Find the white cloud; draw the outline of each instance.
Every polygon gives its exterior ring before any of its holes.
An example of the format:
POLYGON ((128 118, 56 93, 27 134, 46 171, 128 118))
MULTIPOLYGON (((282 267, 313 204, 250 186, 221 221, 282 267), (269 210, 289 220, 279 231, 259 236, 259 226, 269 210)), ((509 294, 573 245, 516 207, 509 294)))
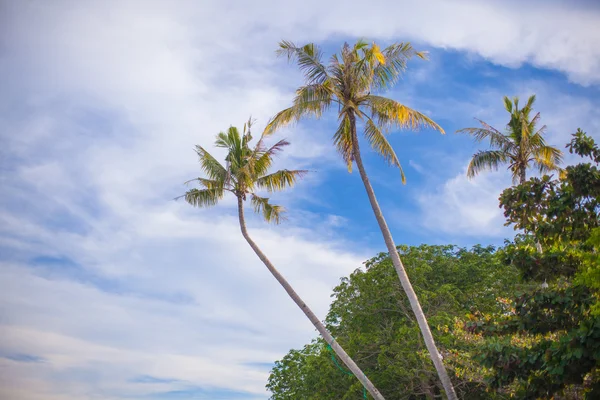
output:
POLYGON ((510 173, 484 173, 471 180, 466 177, 466 167, 460 173, 439 186, 435 191, 422 194, 417 198, 424 215, 423 225, 432 231, 471 237, 501 237, 507 235, 507 230, 502 228, 503 224, 503 217, 502 212, 499 208, 498 198, 503 188, 510 186, 510 173))

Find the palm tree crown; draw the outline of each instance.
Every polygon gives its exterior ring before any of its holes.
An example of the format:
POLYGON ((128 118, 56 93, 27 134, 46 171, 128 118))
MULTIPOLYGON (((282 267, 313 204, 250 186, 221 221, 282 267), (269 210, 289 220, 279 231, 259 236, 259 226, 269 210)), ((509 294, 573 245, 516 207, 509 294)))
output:
POLYGON ((479 120, 481 127, 467 128, 456 131, 460 133, 465 132, 473 135, 478 142, 489 139, 491 149, 479 151, 473 155, 467 170, 467 175, 471 178, 484 170, 497 170, 500 164, 509 164, 508 169, 512 172, 513 182, 523 183, 526 179, 526 171, 532 163, 542 174, 553 171, 560 171, 559 165, 562 160, 562 152, 557 148, 547 145, 544 136, 546 129, 545 125, 537 129, 540 118, 539 112, 531 119, 531 114, 536 97, 532 95, 528 99, 524 107, 519 110, 519 100, 516 96, 512 100, 505 96, 503 100, 506 111, 510 114, 510 119, 506 126, 505 134, 483 121, 479 120))
POLYGON ((249 145, 252 136, 250 131, 251 121, 245 124, 242 135, 234 126, 216 136, 215 146, 227 150, 225 167, 214 157, 201 146, 196 146, 196 151, 198 155, 201 168, 207 178, 198 177, 185 183, 196 182, 202 187, 188 190, 183 196, 189 204, 199 207, 208 207, 216 205, 224 196, 225 192, 230 192, 245 201, 249 194, 255 211, 263 215, 264 219, 269 222, 279 223, 283 217, 284 208, 271 203, 268 198, 257 195, 254 191, 262 189, 270 192, 282 190, 295 184, 297 180, 306 174, 306 170, 289 170, 285 169, 269 173, 275 155, 290 143, 285 140, 280 140, 270 147, 264 145, 264 134, 252 149, 249 145))
POLYGON ((319 117, 333 105, 337 105, 339 125, 333 136, 333 142, 351 172, 354 159, 353 144, 357 118, 364 123, 364 135, 371 147, 390 164, 400 169, 403 183, 405 178, 398 158, 386 137, 391 128, 418 128, 422 126, 431 127, 443 132, 442 128, 426 116, 394 100, 374 94, 389 88, 395 84, 406 67, 406 61, 414 56, 425 58, 425 53, 415 51, 409 43, 394 44, 382 50, 374 43, 370 45, 363 41, 359 41, 352 47, 345 43, 339 55, 333 55, 327 65, 322 62, 322 52, 315 44, 309 44, 299 47, 288 41, 282 41, 277 54, 285 56, 290 60, 296 60, 305 77, 306 84, 297 89, 292 106, 275 115, 265 129, 265 133, 269 134, 281 127, 307 116, 319 117))

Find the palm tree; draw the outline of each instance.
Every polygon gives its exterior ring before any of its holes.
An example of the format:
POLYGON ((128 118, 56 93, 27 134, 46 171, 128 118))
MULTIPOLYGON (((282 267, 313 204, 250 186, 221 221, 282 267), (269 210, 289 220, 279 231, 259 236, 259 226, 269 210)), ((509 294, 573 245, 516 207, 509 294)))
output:
POLYGON ((483 121, 479 120, 481 127, 467 128, 461 129, 456 133, 468 133, 474 136, 477 141, 489 140, 491 149, 479 151, 473 155, 467 170, 467 175, 470 179, 484 170, 497 170, 500 164, 509 164, 508 168, 512 173, 513 183, 523 184, 526 180, 526 172, 532 163, 541 173, 561 170, 558 166, 562 160, 562 152, 557 148, 547 145, 543 137, 546 129, 545 125, 538 129, 536 127, 540 119, 539 111, 532 119, 530 115, 536 98, 534 94, 528 98, 524 107, 519 109, 519 97, 514 97, 512 101, 505 95, 503 99, 506 111, 510 114, 510 120, 507 124, 505 134, 483 121))
POLYGON ((305 78, 305 85, 298 88, 292 106, 275 115, 265 129, 265 134, 270 134, 277 129, 306 117, 320 117, 333 106, 337 108, 339 125, 333 136, 333 141, 351 173, 352 163, 356 164, 394 266, 415 315, 426 345, 448 398, 452 400, 457 398, 455 392, 436 346, 425 316, 407 275, 362 162, 357 131, 357 119, 363 124, 363 134, 370 146, 390 164, 399 168, 403 184, 405 177, 398 158, 385 135, 393 128, 408 128, 431 127, 443 133, 443 129, 428 117, 394 100, 376 94, 394 85, 406 67, 406 62, 413 57, 425 58, 425 54, 414 50, 409 43, 393 44, 382 50, 374 43, 370 45, 361 40, 351 47, 345 43, 340 54, 333 55, 326 66, 322 61, 322 52, 314 43, 298 47, 289 41, 282 41, 277 54, 296 61, 305 78))
POLYGON ((269 173, 274 156, 290 143, 283 139, 268 148, 263 144, 264 133, 254 147, 250 148, 249 143, 252 139, 249 120, 241 136, 237 128, 231 126, 227 132, 222 132, 217 135, 215 146, 227 150, 226 167, 201 146, 196 146, 201 168, 207 178, 197 178, 187 182, 197 182, 202 189, 191 189, 182 196, 190 204, 197 207, 212 207, 229 192, 236 196, 240 228, 243 236, 255 253, 315 327, 329 345, 375 399, 384 400, 384 398, 372 383, 326 329, 323 324, 284 278, 251 238, 246 227, 243 204, 249 196, 255 212, 261 214, 267 222, 279 223, 283 217, 284 208, 271 203, 269 199, 256 194, 254 190, 261 189, 271 192, 282 190, 293 185, 308 172, 304 170, 289 170, 285 169, 269 173))

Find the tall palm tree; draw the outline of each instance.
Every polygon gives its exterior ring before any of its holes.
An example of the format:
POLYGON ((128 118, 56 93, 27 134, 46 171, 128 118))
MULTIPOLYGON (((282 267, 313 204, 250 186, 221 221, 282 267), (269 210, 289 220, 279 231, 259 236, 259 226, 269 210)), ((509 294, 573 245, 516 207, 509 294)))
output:
POLYGON ((491 149, 479 151, 473 155, 467 170, 467 175, 470 179, 484 170, 497 170, 500 164, 509 164, 508 169, 512 172, 513 182, 523 184, 526 180, 526 172, 530 165, 534 166, 542 173, 561 170, 559 166, 562 160, 562 152, 557 148, 547 145, 543 136, 546 130, 545 125, 537 129, 540 118, 539 112, 531 119, 531 114, 536 97, 532 95, 528 99, 524 107, 519 110, 519 100, 516 96, 512 101, 505 95, 503 99, 505 108, 510 115, 510 119, 506 126, 505 134, 483 121, 479 120, 481 127, 468 128, 460 129, 458 133, 468 133, 474 136, 477 141, 489 140, 491 149))
POLYGON ((227 150, 226 167, 201 146, 196 146, 201 168, 207 178, 197 178, 187 182, 197 182, 202 189, 191 189, 182 196, 190 204, 197 207, 213 207, 228 192, 236 196, 240 228, 243 236, 255 253, 302 311, 343 362, 360 381, 368 392, 377 400, 385 400, 372 383, 326 329, 322 323, 270 261, 248 234, 244 214, 244 203, 249 197, 255 212, 261 214, 267 222, 279 223, 283 217, 284 208, 270 202, 269 198, 259 196, 254 192, 261 189, 271 192, 282 190, 295 184, 308 171, 302 170, 289 170, 285 169, 269 173, 274 156, 290 143, 282 139, 270 147, 263 145, 264 133, 253 148, 248 145, 252 138, 248 121, 241 136, 237 128, 231 126, 227 132, 222 132, 217 135, 215 146, 227 150))
POLYGON ((270 134, 277 129, 306 117, 320 117, 333 106, 337 108, 339 125, 333 136, 333 141, 351 173, 353 162, 357 166, 371 205, 393 263, 416 318, 427 348, 448 398, 452 400, 457 398, 455 392, 436 346, 425 316, 407 275, 363 164, 358 140, 357 125, 359 121, 363 128, 363 134, 370 146, 390 164, 399 168, 403 184, 405 176, 398 158, 385 135, 393 128, 410 128, 429 127, 444 132, 436 123, 426 116, 394 100, 376 94, 394 85, 406 67, 407 61, 414 56, 425 59, 425 54, 414 50, 409 43, 393 44, 382 50, 374 43, 370 45, 361 40, 352 47, 345 43, 340 53, 332 56, 328 64, 322 62, 322 51, 314 43, 299 47, 288 41, 282 41, 277 54, 296 61, 305 78, 305 85, 298 88, 292 106, 275 115, 265 129, 265 134, 270 134))

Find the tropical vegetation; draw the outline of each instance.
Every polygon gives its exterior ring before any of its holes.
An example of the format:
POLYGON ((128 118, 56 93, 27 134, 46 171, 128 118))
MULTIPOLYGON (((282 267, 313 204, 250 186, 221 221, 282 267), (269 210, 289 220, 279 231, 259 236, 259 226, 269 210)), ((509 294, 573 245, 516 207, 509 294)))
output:
POLYGON ((425 53, 416 51, 409 43, 394 43, 384 48, 362 41, 345 45, 325 63, 322 50, 315 44, 298 45, 282 40, 277 54, 297 63, 305 82, 297 89, 291 105, 273 116, 254 145, 250 120, 241 131, 233 126, 217 135, 214 145, 227 153, 222 164, 202 146, 195 146, 203 176, 185 182, 198 185, 180 197, 193 206, 205 208, 217 205, 228 193, 235 197, 240 230, 246 242, 321 335, 299 349, 293 349, 274 364, 266 386, 274 400, 327 400, 369 398, 394 400, 465 399, 600 399, 600 149, 593 138, 579 128, 565 146, 574 162, 563 168, 563 152, 546 141, 546 126, 539 127, 541 115, 533 112, 536 96, 530 96, 521 108, 518 98, 504 97, 504 107, 511 117, 502 131, 479 119, 480 126, 457 131, 471 135, 476 142, 489 141, 489 148, 475 152, 466 171, 469 178, 506 164, 514 183, 503 191, 498 200, 507 224, 518 231, 501 246, 407 245, 395 244, 363 163, 361 140, 392 166, 399 169, 402 184, 407 178, 387 135, 398 129, 445 131, 429 117, 387 96, 413 58, 426 59, 425 53), (294 186, 308 171, 281 169, 273 172, 274 158, 290 144, 285 138, 266 145, 277 130, 311 117, 321 118, 329 111, 337 112, 337 126, 331 138, 349 172, 356 166, 388 251, 366 261, 334 288, 331 305, 324 322, 316 316, 248 234, 244 206, 247 200, 265 221, 277 224, 285 219, 285 209, 271 201, 271 194, 294 186))
POLYGON ((399 168, 403 184, 406 179, 399 160, 385 135, 393 129, 429 127, 444 133, 443 129, 427 116, 395 100, 382 96, 382 92, 394 85, 406 68, 408 60, 414 57, 425 58, 425 54, 417 51, 408 43, 396 43, 382 49, 377 45, 359 41, 353 46, 344 44, 339 55, 334 53, 327 65, 322 62, 322 52, 318 46, 310 44, 299 47, 289 41, 282 41, 278 53, 296 62, 304 75, 305 85, 298 88, 292 105, 275 115, 264 131, 269 134, 283 126, 310 116, 319 117, 333 105, 337 106, 339 126, 333 135, 333 142, 350 172, 355 162, 396 272, 415 316, 429 354, 447 395, 450 400, 456 399, 456 394, 432 335, 427 320, 398 253, 394 250, 396 246, 364 166, 358 138, 358 125, 360 121, 363 135, 373 150, 391 165, 399 168))

